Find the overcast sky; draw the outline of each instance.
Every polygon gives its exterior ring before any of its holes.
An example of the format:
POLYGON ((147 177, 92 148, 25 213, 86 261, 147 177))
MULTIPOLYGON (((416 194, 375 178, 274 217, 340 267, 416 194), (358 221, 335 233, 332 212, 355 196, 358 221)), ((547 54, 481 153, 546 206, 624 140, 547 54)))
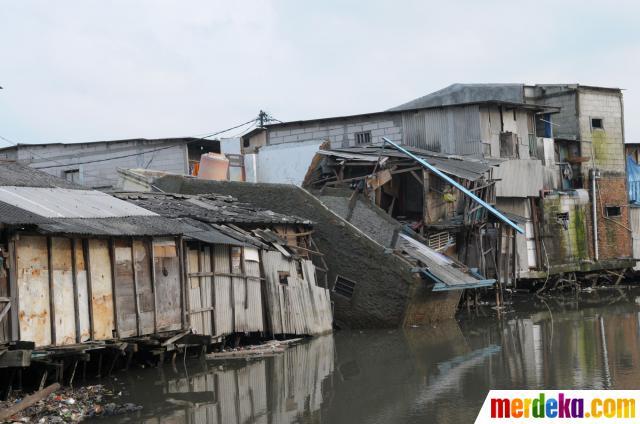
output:
POLYGON ((56 1, 0 0, 0 121, 0 135, 16 142, 72 142, 142 137, 148 138, 199 135, 234 126, 255 117, 261 108, 283 121, 383 110, 457 82, 580 83, 624 88, 627 142, 640 142, 640 6, 639 2, 539 1, 534 2, 506 1, 266 1, 62 0, 56 1))

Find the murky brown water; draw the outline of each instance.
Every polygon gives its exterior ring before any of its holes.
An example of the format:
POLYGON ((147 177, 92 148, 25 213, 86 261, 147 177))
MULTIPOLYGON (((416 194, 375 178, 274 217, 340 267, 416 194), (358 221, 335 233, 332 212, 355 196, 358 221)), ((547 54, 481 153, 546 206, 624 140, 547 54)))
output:
POLYGON ((485 316, 471 319, 463 312, 459 321, 441 325, 434 328, 386 331, 339 332, 292 348, 280 356, 253 361, 193 362, 183 365, 118 374, 116 384, 124 388, 125 400, 143 405, 144 409, 139 414, 108 421, 160 423, 461 423, 473 421, 489 389, 560 388, 597 388, 640 389, 640 305, 640 291, 607 290, 561 299, 533 300, 529 298, 514 302, 513 310, 498 321, 489 308, 485 316))

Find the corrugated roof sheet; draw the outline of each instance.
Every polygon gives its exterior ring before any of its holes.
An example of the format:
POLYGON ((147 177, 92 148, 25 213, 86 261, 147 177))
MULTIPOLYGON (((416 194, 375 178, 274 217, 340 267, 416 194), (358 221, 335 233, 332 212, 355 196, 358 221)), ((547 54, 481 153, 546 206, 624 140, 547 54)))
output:
POLYGON ((139 216, 137 217, 99 218, 71 218, 51 219, 46 223, 41 223, 37 224, 38 231, 43 233, 54 234, 93 235, 106 236, 145 236, 178 235, 198 230, 193 227, 180 223, 175 220, 157 216, 139 216))
MULTIPOLYGON (((493 166, 501 162, 482 159, 452 155, 447 155, 415 148, 406 148, 410 151, 445 173, 472 181, 479 179, 493 166)), ((327 156, 333 156, 351 160, 373 162, 377 162, 379 157, 392 157, 410 159, 403 153, 390 149, 385 149, 381 147, 355 147, 353 148, 348 148, 328 150, 321 150, 317 153, 327 156)))
POLYGON ((238 201, 232 197, 213 194, 209 194, 193 196, 177 194, 157 193, 113 193, 118 198, 159 214, 166 217, 175 218, 191 218, 208 223, 223 224, 231 223, 236 224, 312 224, 311 221, 298 217, 276 213, 272 211, 258 208, 238 201))
POLYGON ((105 218, 135 216, 156 216, 157 214, 99 191, 91 190, 80 190, 61 188, 27 187, 4 186, 0 188, 0 201, 40 216, 50 218, 105 218))

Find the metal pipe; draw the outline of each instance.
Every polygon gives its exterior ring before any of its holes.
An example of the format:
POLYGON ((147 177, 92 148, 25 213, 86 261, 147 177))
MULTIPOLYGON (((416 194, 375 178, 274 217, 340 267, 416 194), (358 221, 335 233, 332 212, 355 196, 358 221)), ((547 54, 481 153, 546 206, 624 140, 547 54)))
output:
POLYGON ((598 232, 597 211, 597 193, 596 188, 597 170, 593 167, 591 170, 591 178, 592 200, 592 221, 594 240, 594 256, 595 262, 599 260, 598 232))
POLYGON ((398 150, 404 153, 438 176, 452 185, 486 209, 500 220, 513 228, 521 234, 524 234, 524 230, 517 225, 500 212, 460 184, 444 173, 421 158, 410 152, 401 146, 391 141, 385 137, 381 139, 386 143, 390 144, 398 150))

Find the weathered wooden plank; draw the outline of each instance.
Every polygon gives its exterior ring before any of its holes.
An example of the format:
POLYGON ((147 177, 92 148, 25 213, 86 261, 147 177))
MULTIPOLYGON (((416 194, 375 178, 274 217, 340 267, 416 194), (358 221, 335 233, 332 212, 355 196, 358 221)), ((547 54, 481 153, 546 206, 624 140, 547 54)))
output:
POLYGON ((117 319, 118 333, 120 337, 130 337, 136 335, 137 331, 136 303, 134 281, 134 277, 133 256, 131 240, 123 239, 115 239, 114 244, 115 294, 117 309, 117 319))
MULTIPOLYGON (((234 330, 233 323, 233 310, 231 292, 231 278, 226 276, 217 276, 214 278, 215 320, 215 335, 231 334, 234 330)), ((225 245, 215 245, 213 253, 214 257, 214 267, 216 273, 230 273, 230 264, 229 247, 225 245)))
POLYGON ((55 320, 55 340, 54 344, 59 345, 76 344, 76 320, 75 297, 73 279, 72 252, 71 244, 72 240, 66 238, 54 237, 50 241, 51 253, 51 272, 53 288, 53 297, 54 313, 51 318, 55 320))
POLYGON ((199 245, 193 245, 188 247, 187 252, 187 264, 190 276, 188 287, 190 311, 191 328, 198 334, 205 334, 203 320, 203 315, 193 311, 199 311, 202 309, 201 290, 200 278, 196 276, 191 276, 195 270, 200 270, 200 263, 199 245))
MULTIPOLYGON (((211 276, 200 277, 200 285, 201 305, 203 309, 210 308, 213 306, 213 280, 211 276)), ((211 273, 211 268, 212 262, 211 258, 212 250, 210 246, 204 245, 200 253, 200 271, 204 273, 211 273)), ((210 335, 214 335, 213 318, 213 313, 209 311, 203 311, 202 316, 204 334, 210 335)))
POLYGON ((11 350, 9 351, 5 351, 0 357, 0 368, 17 367, 26 367, 30 366, 31 352, 30 350, 11 350))
POLYGON ((91 286, 91 312, 93 327, 93 339, 98 340, 113 339, 115 329, 112 284, 112 276, 110 250, 108 241, 101 239, 92 239, 88 241, 89 255, 89 270, 91 286))
POLYGON ((19 294, 19 308, 20 339, 26 341, 32 341, 38 346, 46 346, 52 344, 51 331, 49 292, 49 276, 47 246, 47 238, 40 236, 22 236, 16 241, 17 283, 19 294))
POLYGON ((91 336, 90 307, 90 299, 87 276, 87 270, 82 240, 77 239, 73 241, 74 247, 73 252, 75 260, 75 274, 77 294, 77 314, 79 327, 79 341, 82 342, 89 340, 91 336))
POLYGON ((19 331, 19 316, 18 312, 19 308, 14 305, 20 304, 19 303, 17 275, 17 258, 16 237, 14 234, 9 241, 9 293, 11 300, 11 304, 14 306, 11 311, 10 334, 10 339, 14 340, 18 340, 20 336, 19 331))
POLYGON ((164 331, 177 330, 182 327, 180 268, 175 239, 170 238, 160 238, 153 241, 156 298, 157 302, 156 307, 156 313, 157 331, 164 331))
POLYGON ((139 307, 140 332, 143 336, 154 333, 154 296, 152 284, 151 260, 148 245, 144 240, 133 240, 132 246, 133 252, 134 269, 137 292, 137 299, 139 307))

